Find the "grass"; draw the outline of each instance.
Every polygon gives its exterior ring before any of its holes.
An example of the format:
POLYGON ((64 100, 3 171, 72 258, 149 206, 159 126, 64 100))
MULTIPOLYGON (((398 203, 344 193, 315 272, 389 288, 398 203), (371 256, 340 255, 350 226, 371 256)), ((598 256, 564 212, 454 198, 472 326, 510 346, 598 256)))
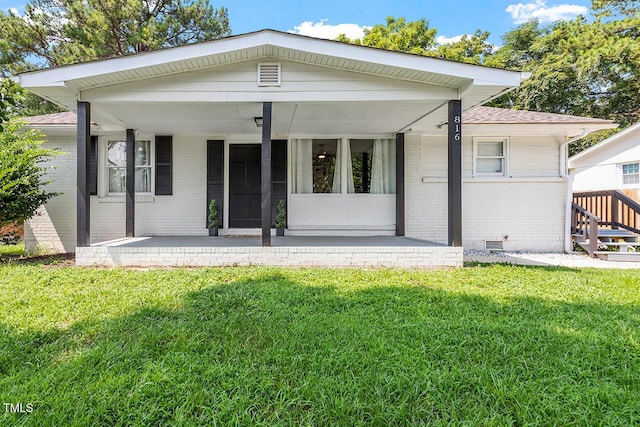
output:
POLYGON ((640 272, 503 266, 482 266, 446 271, 347 270, 246 268, 242 269, 105 270, 33 265, 0 264, 0 402, 33 404, 33 413, 0 413, 0 425, 60 426, 65 425, 563 425, 632 425, 640 423, 640 272))
POLYGON ((24 243, 17 243, 19 244, 5 245, 0 243, 0 257, 18 257, 24 255, 25 248, 24 243))

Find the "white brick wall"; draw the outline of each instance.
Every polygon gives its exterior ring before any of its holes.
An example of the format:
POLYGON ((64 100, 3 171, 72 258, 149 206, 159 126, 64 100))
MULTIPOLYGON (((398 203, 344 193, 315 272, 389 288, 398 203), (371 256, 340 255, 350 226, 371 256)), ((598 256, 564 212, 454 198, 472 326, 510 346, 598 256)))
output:
POLYGON ((421 268, 461 267, 463 263, 463 248, 443 247, 169 247, 102 247, 76 248, 76 264, 82 266, 246 266, 254 265, 265 266, 323 267, 386 267, 421 268))
MULTIPOLYGON (((522 136, 511 138, 510 145, 511 162, 510 177, 496 179, 476 178, 472 177, 472 138, 468 136, 463 139, 463 246, 467 249, 483 249, 485 240, 502 240, 505 250, 562 251, 564 246, 564 229, 566 209, 567 181, 559 176, 559 140, 554 138, 528 137, 522 136)), ((410 134, 405 138, 406 202, 406 236, 442 243, 446 243, 448 230, 447 183, 447 141, 445 136, 425 136, 410 134)))
POLYGON ((73 252, 76 241, 75 235, 76 225, 76 149, 75 138, 56 136, 49 136, 43 147, 48 148, 54 148, 65 152, 46 164, 55 167, 48 170, 46 179, 53 181, 45 187, 48 192, 57 192, 62 194, 50 199, 47 204, 38 210, 38 214, 25 225, 25 244, 28 251, 36 250, 50 252, 73 252))
MULTIPOLYGON (((206 138, 174 136, 173 196, 137 197, 136 210, 136 235, 207 235, 206 222, 206 138)), ((64 137, 49 136, 45 147, 58 148, 65 152, 52 162, 57 167, 48 171, 48 178, 53 181, 46 189, 63 194, 51 199, 27 225, 25 229, 25 239, 27 250, 44 250, 52 252, 74 252, 76 239, 76 147, 75 134, 64 137)), ((125 235, 125 208, 124 197, 105 197, 91 196, 91 243, 121 238, 125 235)))
MULTIPOLYGON (((471 177, 472 148, 470 135, 463 139, 463 245, 467 248, 482 248, 485 240, 504 240, 505 249, 516 250, 561 251, 563 247, 566 183, 559 175, 559 140, 551 138, 517 136, 511 138, 511 177, 491 180, 471 177)), ((138 198, 136 205, 136 235, 207 235, 206 222, 206 138, 202 137, 174 135, 174 187, 172 196, 157 196, 138 198)), ((411 132, 405 138, 406 231, 407 236, 442 243, 447 242, 447 142, 445 136, 423 136, 411 132)), ((37 216, 26 227, 25 238, 29 251, 39 246, 48 250, 73 252, 75 245, 76 212, 75 135, 66 137, 50 137, 47 146, 59 148, 66 152, 54 161, 59 166, 48 174, 54 182, 48 187, 63 194, 50 200, 37 216)), ((124 198, 102 198, 91 196, 91 221, 92 243, 124 237, 125 232, 125 209, 124 198)))

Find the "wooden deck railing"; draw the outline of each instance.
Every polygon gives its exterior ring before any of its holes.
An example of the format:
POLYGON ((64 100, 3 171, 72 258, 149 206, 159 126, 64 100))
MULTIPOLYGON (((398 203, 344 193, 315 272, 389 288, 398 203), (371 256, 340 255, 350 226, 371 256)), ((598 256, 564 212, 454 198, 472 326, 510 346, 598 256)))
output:
POLYGON ((573 193, 573 203, 596 216, 600 218, 599 225, 602 228, 623 229, 640 234, 640 204, 627 196, 618 190, 611 190, 607 191, 601 191, 573 193))
POLYGON ((598 246, 598 225, 601 219, 574 202, 572 204, 572 218, 571 233, 575 236, 577 240, 584 242, 588 240, 588 246, 585 248, 591 257, 596 257, 596 253, 598 246))

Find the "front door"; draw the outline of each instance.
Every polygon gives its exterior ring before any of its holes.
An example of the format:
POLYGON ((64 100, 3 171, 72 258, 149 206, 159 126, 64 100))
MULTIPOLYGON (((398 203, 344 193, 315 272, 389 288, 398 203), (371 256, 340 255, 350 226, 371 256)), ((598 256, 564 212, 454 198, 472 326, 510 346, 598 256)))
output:
POLYGON ((233 228, 261 228, 261 144, 230 144, 229 189, 229 226, 233 228))

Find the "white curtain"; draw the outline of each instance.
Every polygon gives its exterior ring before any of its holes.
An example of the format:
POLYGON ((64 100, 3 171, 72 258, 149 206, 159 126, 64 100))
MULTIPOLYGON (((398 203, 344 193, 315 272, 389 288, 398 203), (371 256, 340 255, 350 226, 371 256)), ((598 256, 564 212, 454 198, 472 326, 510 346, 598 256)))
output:
POLYGON ((342 147, 341 140, 337 140, 337 144, 335 164, 333 180, 332 193, 341 193, 342 184, 341 181, 341 170, 343 161, 342 160, 342 147))
POLYGON ((344 171, 346 175, 346 187, 348 193, 355 193, 355 188, 353 176, 352 167, 350 143, 348 138, 343 138, 337 141, 336 159, 335 166, 332 193, 341 193, 342 185, 342 171, 344 171))
POLYGON ((292 139, 293 156, 295 163, 295 172, 293 175, 294 180, 293 187, 295 193, 313 193, 313 154, 312 150, 313 146, 313 139, 292 139))
POLYGON ((351 148, 350 141, 347 137, 342 139, 343 145, 343 151, 345 158, 345 168, 347 184, 347 193, 355 193, 355 188, 353 174, 353 170, 351 154, 351 148))
POLYGON ((371 186, 370 193, 375 194, 395 194, 395 140, 391 139, 374 139, 372 166, 371 179, 371 186))

